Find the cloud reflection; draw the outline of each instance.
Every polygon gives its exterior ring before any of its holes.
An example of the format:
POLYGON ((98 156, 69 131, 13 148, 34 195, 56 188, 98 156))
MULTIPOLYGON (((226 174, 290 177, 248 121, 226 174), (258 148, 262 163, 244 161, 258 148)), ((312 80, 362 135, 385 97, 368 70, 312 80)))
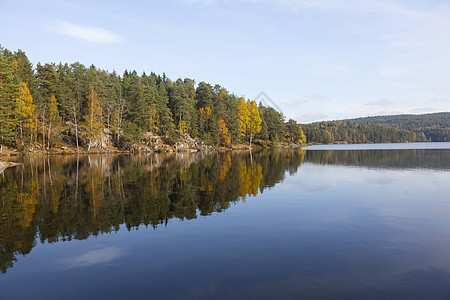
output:
POLYGON ((64 259, 63 262, 66 268, 72 268, 85 267, 94 265, 99 264, 105 264, 111 262, 119 257, 123 254, 123 250, 116 247, 108 247, 106 248, 90 251, 81 255, 77 256, 73 258, 64 259))

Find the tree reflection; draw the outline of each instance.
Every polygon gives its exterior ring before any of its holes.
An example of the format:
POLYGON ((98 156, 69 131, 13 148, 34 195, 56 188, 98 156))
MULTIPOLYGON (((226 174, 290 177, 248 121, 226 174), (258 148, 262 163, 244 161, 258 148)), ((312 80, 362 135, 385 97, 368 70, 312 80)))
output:
POLYGON ((321 164, 342 165, 360 166, 380 168, 423 168, 441 170, 446 170, 450 169, 450 150, 446 149, 411 149, 405 150, 400 150, 316 150, 306 151, 305 161, 321 164))
POLYGON ((302 162, 305 155, 305 151, 291 151, 277 152, 257 152, 250 157, 248 152, 238 153, 214 153, 142 155, 94 156, 82 156, 27 157, 22 159, 23 166, 6 170, 0 178, 1 216, 0 224, 1 266, 3 273, 12 266, 18 254, 24 255, 30 252, 38 239, 42 243, 84 239, 90 236, 118 230, 123 223, 129 229, 142 225, 157 227, 162 224, 167 225, 170 218, 193 219, 200 215, 207 215, 225 210, 234 202, 257 194, 283 180, 287 170, 294 173, 302 162))

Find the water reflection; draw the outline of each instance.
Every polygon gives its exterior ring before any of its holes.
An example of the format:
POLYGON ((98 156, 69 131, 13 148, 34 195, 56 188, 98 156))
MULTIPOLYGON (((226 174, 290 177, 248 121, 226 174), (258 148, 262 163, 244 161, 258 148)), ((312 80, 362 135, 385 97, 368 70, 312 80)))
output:
MULTIPOLYGON (((450 150, 418 150, 298 151, 275 151, 252 153, 213 153, 145 155, 27 157, 17 159, 24 165, 8 169, 0 176, 0 224, 1 268, 3 273, 12 267, 17 255, 29 253, 37 243, 51 243, 76 239, 81 240, 89 237, 118 230, 123 223, 128 230, 144 225, 156 228, 174 218, 182 220, 195 218, 226 210, 233 203, 258 194, 282 181, 287 174, 295 174, 303 162, 383 168, 427 168, 439 170, 450 170, 450 150)), ((96 258, 116 258, 122 254, 117 249, 107 248, 107 256, 100 252, 86 253, 75 258, 78 265, 99 263, 96 258)))
POLYGON ((120 224, 125 224, 128 229, 135 228, 143 224, 156 227, 161 224, 166 224, 171 218, 190 219, 227 209, 231 203, 256 194, 284 179, 286 169, 294 172, 303 161, 305 151, 287 151, 280 153, 276 152, 249 154, 218 153, 214 154, 189 154, 98 156, 71 157, 57 156, 43 158, 27 157, 22 159, 23 165, 14 169, 8 169, 0 179, 1 213, 0 235, 1 239, 1 267, 3 273, 12 266, 16 254, 28 254, 35 245, 37 236, 41 243, 85 239, 90 236, 119 230, 120 224))
POLYGON ((402 149, 400 150, 322 150, 306 151, 305 161, 320 164, 359 166, 382 168, 390 168, 398 169, 414 168, 412 169, 422 168, 440 170, 450 170, 450 149, 402 149))

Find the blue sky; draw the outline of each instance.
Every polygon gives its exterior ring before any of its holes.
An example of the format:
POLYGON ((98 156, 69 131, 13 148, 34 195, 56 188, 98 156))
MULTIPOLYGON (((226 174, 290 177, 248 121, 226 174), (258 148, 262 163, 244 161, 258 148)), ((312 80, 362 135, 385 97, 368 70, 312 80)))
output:
POLYGON ((0 0, 0 44, 11 50, 23 49, 32 62, 78 62, 121 73, 126 69, 160 73, 165 72, 169 78, 187 77, 213 84, 217 83, 240 96, 254 99, 262 90, 277 104, 288 118, 293 118, 303 123, 372 115, 450 111, 450 1, 419 0, 399 1, 375 0, 216 0, 118 1, 86 1, 42 0, 38 1, 0 0))

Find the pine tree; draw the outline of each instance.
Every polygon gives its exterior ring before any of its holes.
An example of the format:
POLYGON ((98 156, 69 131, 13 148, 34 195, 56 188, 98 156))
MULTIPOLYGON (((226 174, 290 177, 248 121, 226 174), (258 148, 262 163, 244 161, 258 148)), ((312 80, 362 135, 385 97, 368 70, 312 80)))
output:
POLYGON ((3 145, 11 145, 15 138, 15 129, 17 124, 16 111, 16 100, 18 87, 17 80, 13 73, 14 69, 12 63, 8 61, 3 48, 0 48, 0 125, 0 152, 3 152, 3 145))
POLYGON ((47 148, 50 149, 52 143, 54 138, 54 133, 59 131, 61 124, 61 119, 59 113, 58 107, 58 103, 56 98, 53 94, 50 98, 48 105, 48 115, 47 119, 48 123, 48 136, 47 141, 48 145, 47 148))

